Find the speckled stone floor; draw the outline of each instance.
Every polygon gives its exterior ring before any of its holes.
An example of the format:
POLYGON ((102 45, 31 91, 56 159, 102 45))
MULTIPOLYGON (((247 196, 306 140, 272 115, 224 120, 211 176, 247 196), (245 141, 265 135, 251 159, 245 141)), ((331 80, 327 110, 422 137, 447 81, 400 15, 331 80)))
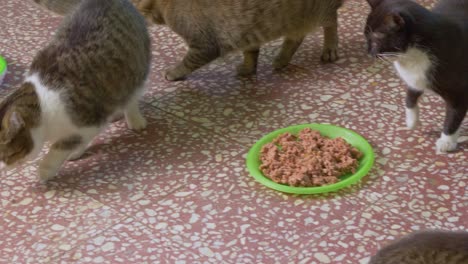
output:
MULTIPOLYGON (((184 55, 185 47, 181 39, 164 27, 151 27, 153 57, 152 70, 142 105, 150 126, 142 133, 130 132, 123 122, 114 123, 96 139, 83 160, 66 163, 58 177, 45 186, 36 181, 36 165, 25 166, 2 174, 0 180, 0 263, 367 263, 368 258, 389 241, 414 230, 432 228, 451 230, 468 230, 467 158, 468 154, 468 122, 464 121, 460 147, 456 153, 436 155, 435 142, 441 130, 444 108, 441 99, 433 95, 425 96, 421 103, 422 127, 412 132, 404 127, 404 86, 389 63, 368 59, 362 32, 368 8, 365 1, 349 0, 340 11, 340 59, 336 64, 323 65, 319 63, 322 33, 310 34, 286 70, 273 73, 271 63, 280 42, 271 43, 262 49, 258 75, 250 79, 236 79, 234 70, 241 57, 235 54, 208 66, 181 82, 167 82, 160 77, 162 70, 178 61, 184 55), (254 181, 245 170, 244 160, 249 147, 265 133, 285 126, 310 122, 330 123, 355 130, 367 138, 375 148, 377 159, 373 170, 360 184, 334 194, 301 196, 283 194, 266 188, 254 181)), ((2 0, 0 4, 0 53, 9 61, 9 70, 0 92, 1 99, 19 84, 34 55, 51 37, 62 19, 38 8, 28 1, 2 0)))

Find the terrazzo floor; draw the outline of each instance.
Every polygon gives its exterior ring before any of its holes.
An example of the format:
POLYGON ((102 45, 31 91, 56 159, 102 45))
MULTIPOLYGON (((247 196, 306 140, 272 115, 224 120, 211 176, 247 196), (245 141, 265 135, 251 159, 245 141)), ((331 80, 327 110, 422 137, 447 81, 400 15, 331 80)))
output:
MULTIPOLYGON (((37 166, 31 165, 2 173, 0 180, 0 263, 354 263, 364 263, 381 247, 392 240, 414 230, 425 229, 468 230, 468 160, 468 119, 463 124, 458 152, 436 155, 435 146, 443 121, 444 108, 442 100, 433 95, 426 95, 421 102, 422 126, 412 132, 404 126, 404 86, 388 62, 371 60, 365 53, 366 45, 362 32, 369 9, 365 1, 349 0, 340 11, 340 61, 322 66, 319 62, 322 38, 321 32, 309 36, 288 67, 282 72, 272 72, 271 62, 281 42, 270 43, 262 49, 257 77, 240 79, 235 76, 235 66, 241 59, 238 53, 215 62, 180 82, 166 82, 161 76, 163 69, 177 62, 184 55, 185 47, 181 39, 164 27, 151 26, 153 63, 142 107, 149 124, 145 131, 138 133, 128 130, 122 121, 114 123, 95 140, 83 159, 65 164, 59 176, 46 185, 40 185, 36 178, 37 166), (328 123, 353 129, 368 139, 373 146, 377 157, 373 170, 357 185, 333 194, 296 196, 280 193, 260 185, 246 172, 244 160, 249 147, 264 134, 279 128, 301 123, 328 123)), ((29 1, 0 0, 0 52, 9 62, 9 70, 0 90, 1 99, 20 83, 34 55, 52 36, 62 18, 38 8, 29 1)), ((434 1, 419 1, 429 7, 434 1)))

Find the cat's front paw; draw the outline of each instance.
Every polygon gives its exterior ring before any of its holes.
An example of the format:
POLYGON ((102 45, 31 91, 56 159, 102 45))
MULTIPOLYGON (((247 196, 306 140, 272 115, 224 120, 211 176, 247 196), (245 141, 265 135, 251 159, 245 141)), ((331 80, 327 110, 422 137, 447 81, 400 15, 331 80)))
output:
POLYGON ((336 47, 324 47, 321 57, 321 61, 325 63, 328 63, 337 61, 339 59, 338 54, 338 48, 336 47))
POLYGON ((452 151, 455 151, 457 147, 457 138, 459 138, 455 135, 445 135, 443 132, 441 136, 438 140, 437 139, 436 146, 437 152, 444 153, 452 151))
POLYGON ((416 128, 420 125, 419 116, 419 110, 416 106, 415 108, 406 108, 406 125, 408 129, 412 130, 416 128))
POLYGON ((129 128, 133 130, 138 131, 145 129, 147 125, 147 122, 145 118, 141 115, 135 115, 130 118, 127 123, 128 127, 129 128))
POLYGON ((164 78, 169 81, 177 81, 185 79, 185 73, 182 72, 179 68, 180 67, 175 67, 173 68, 167 69, 164 74, 164 78))
POLYGON ((44 184, 45 183, 56 176, 58 172, 56 169, 53 169, 46 166, 40 166, 39 169, 39 179, 40 183, 44 184))

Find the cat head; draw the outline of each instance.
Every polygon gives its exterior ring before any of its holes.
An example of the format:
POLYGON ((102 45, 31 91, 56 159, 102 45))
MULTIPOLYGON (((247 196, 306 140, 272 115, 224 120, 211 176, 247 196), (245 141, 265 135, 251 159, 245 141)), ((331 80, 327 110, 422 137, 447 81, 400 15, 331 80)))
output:
POLYGON ((407 5, 404 5, 409 1, 389 0, 367 0, 372 9, 370 14, 368 16, 364 33, 367 40, 368 47, 368 51, 371 55, 401 53, 405 52, 408 48, 410 44, 411 30, 413 22, 411 16, 409 16, 405 9, 407 5))
POLYGON ((0 170, 18 165, 24 161, 33 148, 33 142, 31 134, 19 112, 13 110, 6 113, 1 120, 0 129, 0 170))
POLYGON ((137 4, 137 8, 142 15, 149 21, 156 24, 165 24, 165 21, 163 16, 163 12, 162 3, 160 3, 160 0, 142 0, 137 4))

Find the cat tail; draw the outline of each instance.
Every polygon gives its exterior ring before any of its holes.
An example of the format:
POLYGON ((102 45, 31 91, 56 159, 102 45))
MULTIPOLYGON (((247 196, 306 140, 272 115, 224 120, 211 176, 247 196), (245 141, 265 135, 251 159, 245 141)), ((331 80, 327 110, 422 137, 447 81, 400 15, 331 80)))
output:
POLYGON ((65 15, 71 12, 72 11, 80 4, 81 0, 33 0, 35 3, 57 14, 61 15, 65 15))

